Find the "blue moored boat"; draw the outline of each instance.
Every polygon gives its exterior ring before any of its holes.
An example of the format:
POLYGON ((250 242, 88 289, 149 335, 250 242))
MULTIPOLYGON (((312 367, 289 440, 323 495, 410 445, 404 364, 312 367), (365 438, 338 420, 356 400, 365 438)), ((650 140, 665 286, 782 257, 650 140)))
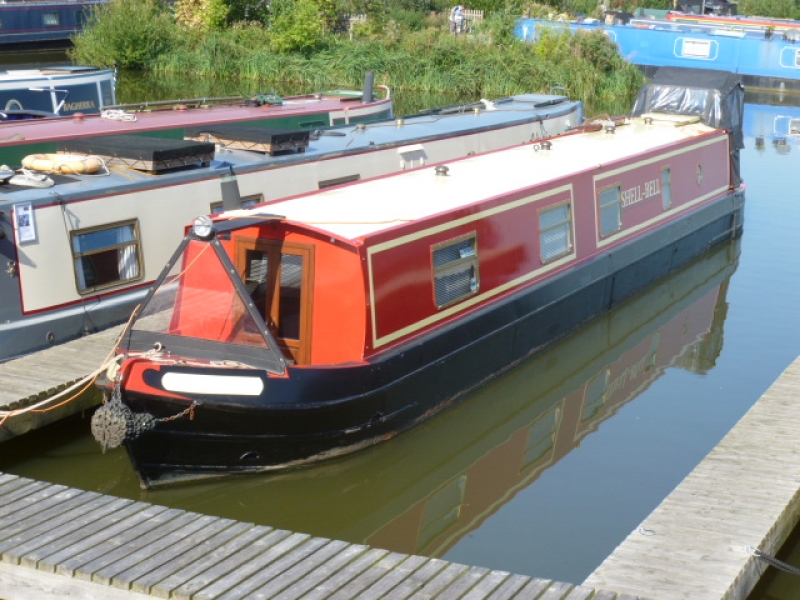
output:
POLYGON ((114 70, 83 66, 71 66, 67 65, 26 69, 0 70, 0 121, 8 121, 50 116, 68 116, 79 112, 84 114, 99 113, 103 107, 114 105, 116 101, 116 75, 114 70))
POLYGON ((44 1, 18 0, 0 3, 0 24, 2 24, 2 35, 0 35, 0 47, 23 44, 50 43, 67 43, 70 37, 82 31, 89 14, 95 7, 107 4, 107 0, 80 0, 44 1))
POLYGON ((580 31, 601 31, 617 44, 622 55, 650 77, 660 67, 698 68, 732 72, 740 76, 745 86, 752 88, 787 91, 800 91, 800 45, 795 32, 776 33, 760 28, 707 25, 696 23, 681 23, 673 20, 645 19, 632 19, 628 24, 609 24, 596 21, 565 22, 536 19, 518 19, 515 30, 516 37, 526 41, 535 41, 540 28, 580 31))

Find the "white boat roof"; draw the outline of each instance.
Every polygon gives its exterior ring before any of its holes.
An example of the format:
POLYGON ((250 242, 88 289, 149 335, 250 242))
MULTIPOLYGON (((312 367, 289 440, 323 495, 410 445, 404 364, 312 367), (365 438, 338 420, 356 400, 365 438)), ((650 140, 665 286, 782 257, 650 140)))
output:
POLYGON ((303 223, 354 243, 358 240, 402 224, 419 220, 509 193, 522 188, 551 181, 674 143, 714 131, 694 117, 653 114, 630 120, 625 124, 617 126, 613 134, 603 130, 551 138, 552 148, 544 151, 539 142, 441 163, 449 169, 446 176, 436 175, 436 165, 419 167, 411 171, 278 201, 250 209, 226 212, 219 216, 233 218, 266 215, 280 215, 291 221, 303 223), (645 122, 646 117, 654 117, 651 125, 645 122))

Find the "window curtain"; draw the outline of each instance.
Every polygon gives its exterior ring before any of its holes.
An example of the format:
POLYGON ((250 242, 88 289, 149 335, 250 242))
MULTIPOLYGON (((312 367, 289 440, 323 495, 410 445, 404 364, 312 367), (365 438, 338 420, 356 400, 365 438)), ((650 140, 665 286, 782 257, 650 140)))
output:
POLYGON ((118 250, 118 268, 121 281, 136 278, 139 274, 139 269, 137 251, 137 247, 135 243, 134 228, 132 224, 116 229, 117 239, 117 244, 123 244, 127 243, 130 244, 118 250))

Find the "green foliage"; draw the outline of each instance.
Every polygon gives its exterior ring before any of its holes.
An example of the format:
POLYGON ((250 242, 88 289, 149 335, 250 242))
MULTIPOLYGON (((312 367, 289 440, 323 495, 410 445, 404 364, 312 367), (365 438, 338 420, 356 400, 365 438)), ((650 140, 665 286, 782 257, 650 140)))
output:
POLYGON ((796 19, 800 18, 800 11, 795 0, 741 0, 738 4, 738 13, 754 16, 772 17, 777 18, 796 19))
POLYGON ((484 23, 481 24, 481 32, 488 36, 492 43, 499 45, 508 45, 516 42, 514 35, 515 27, 515 23, 520 15, 503 10, 495 12, 484 18, 484 23))
POLYGON ((107 4, 96 7, 89 17, 87 27, 73 39, 74 47, 68 52, 72 61, 82 64, 105 65, 116 63, 122 69, 143 69, 152 63, 156 58, 170 50, 174 45, 181 45, 182 33, 165 4, 158 0, 114 0, 107 4))
MULTIPOLYGON (((244 95, 286 89, 304 90, 362 86, 365 72, 375 70, 377 83, 389 85, 395 92, 409 90, 433 94, 444 92, 465 98, 494 97, 525 92, 547 92, 562 86, 571 97, 583 100, 588 106, 620 103, 626 111, 643 79, 638 70, 619 57, 613 44, 602 34, 588 33, 573 36, 566 31, 543 30, 537 44, 523 43, 513 37, 515 13, 509 0, 466 35, 452 37, 447 30, 447 12, 423 15, 396 8, 386 13, 380 0, 357 0, 360 7, 377 11, 353 37, 334 34, 330 23, 346 5, 342 0, 271 0, 269 29, 254 21, 239 20, 233 27, 216 31, 209 27, 180 27, 172 21, 170 13, 152 0, 114 0, 108 7, 117 11, 117 27, 110 27, 111 18, 99 17, 96 28, 87 28, 87 41, 78 41, 75 51, 81 62, 104 64, 110 55, 123 65, 146 66, 166 79, 191 78, 202 80, 211 90, 220 82, 237 82, 244 95), (146 17, 132 11, 145 6, 152 11, 146 17), (150 50, 145 56, 139 52, 143 47, 150 50)), ((528 3, 529 9, 553 12, 553 7, 528 3)))
POLYGON ((576 57, 595 67, 601 73, 610 73, 619 68, 622 62, 615 44, 600 30, 592 31, 577 31, 571 38, 571 47, 576 57))
POLYGON ((430 22, 430 13, 405 9, 394 8, 387 13, 387 21, 394 21, 397 27, 402 31, 419 31, 428 26, 430 22))
POLYGON ((320 9, 319 3, 314 0, 276 0, 273 4, 273 16, 271 22, 271 43, 273 50, 280 53, 295 52, 307 53, 317 48, 322 44, 326 21, 326 16, 320 9))
POLYGON ((203 31, 221 30, 227 23, 230 10, 229 0, 176 0, 175 5, 175 17, 178 23, 186 27, 203 31))

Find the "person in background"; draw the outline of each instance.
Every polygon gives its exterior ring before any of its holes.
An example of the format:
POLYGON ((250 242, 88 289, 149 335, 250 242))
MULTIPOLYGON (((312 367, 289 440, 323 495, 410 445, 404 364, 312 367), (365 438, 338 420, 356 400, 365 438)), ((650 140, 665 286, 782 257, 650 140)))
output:
POLYGON ((455 5, 451 10, 449 19, 450 21, 450 32, 457 35, 463 31, 464 15, 464 7, 461 5, 455 5))

